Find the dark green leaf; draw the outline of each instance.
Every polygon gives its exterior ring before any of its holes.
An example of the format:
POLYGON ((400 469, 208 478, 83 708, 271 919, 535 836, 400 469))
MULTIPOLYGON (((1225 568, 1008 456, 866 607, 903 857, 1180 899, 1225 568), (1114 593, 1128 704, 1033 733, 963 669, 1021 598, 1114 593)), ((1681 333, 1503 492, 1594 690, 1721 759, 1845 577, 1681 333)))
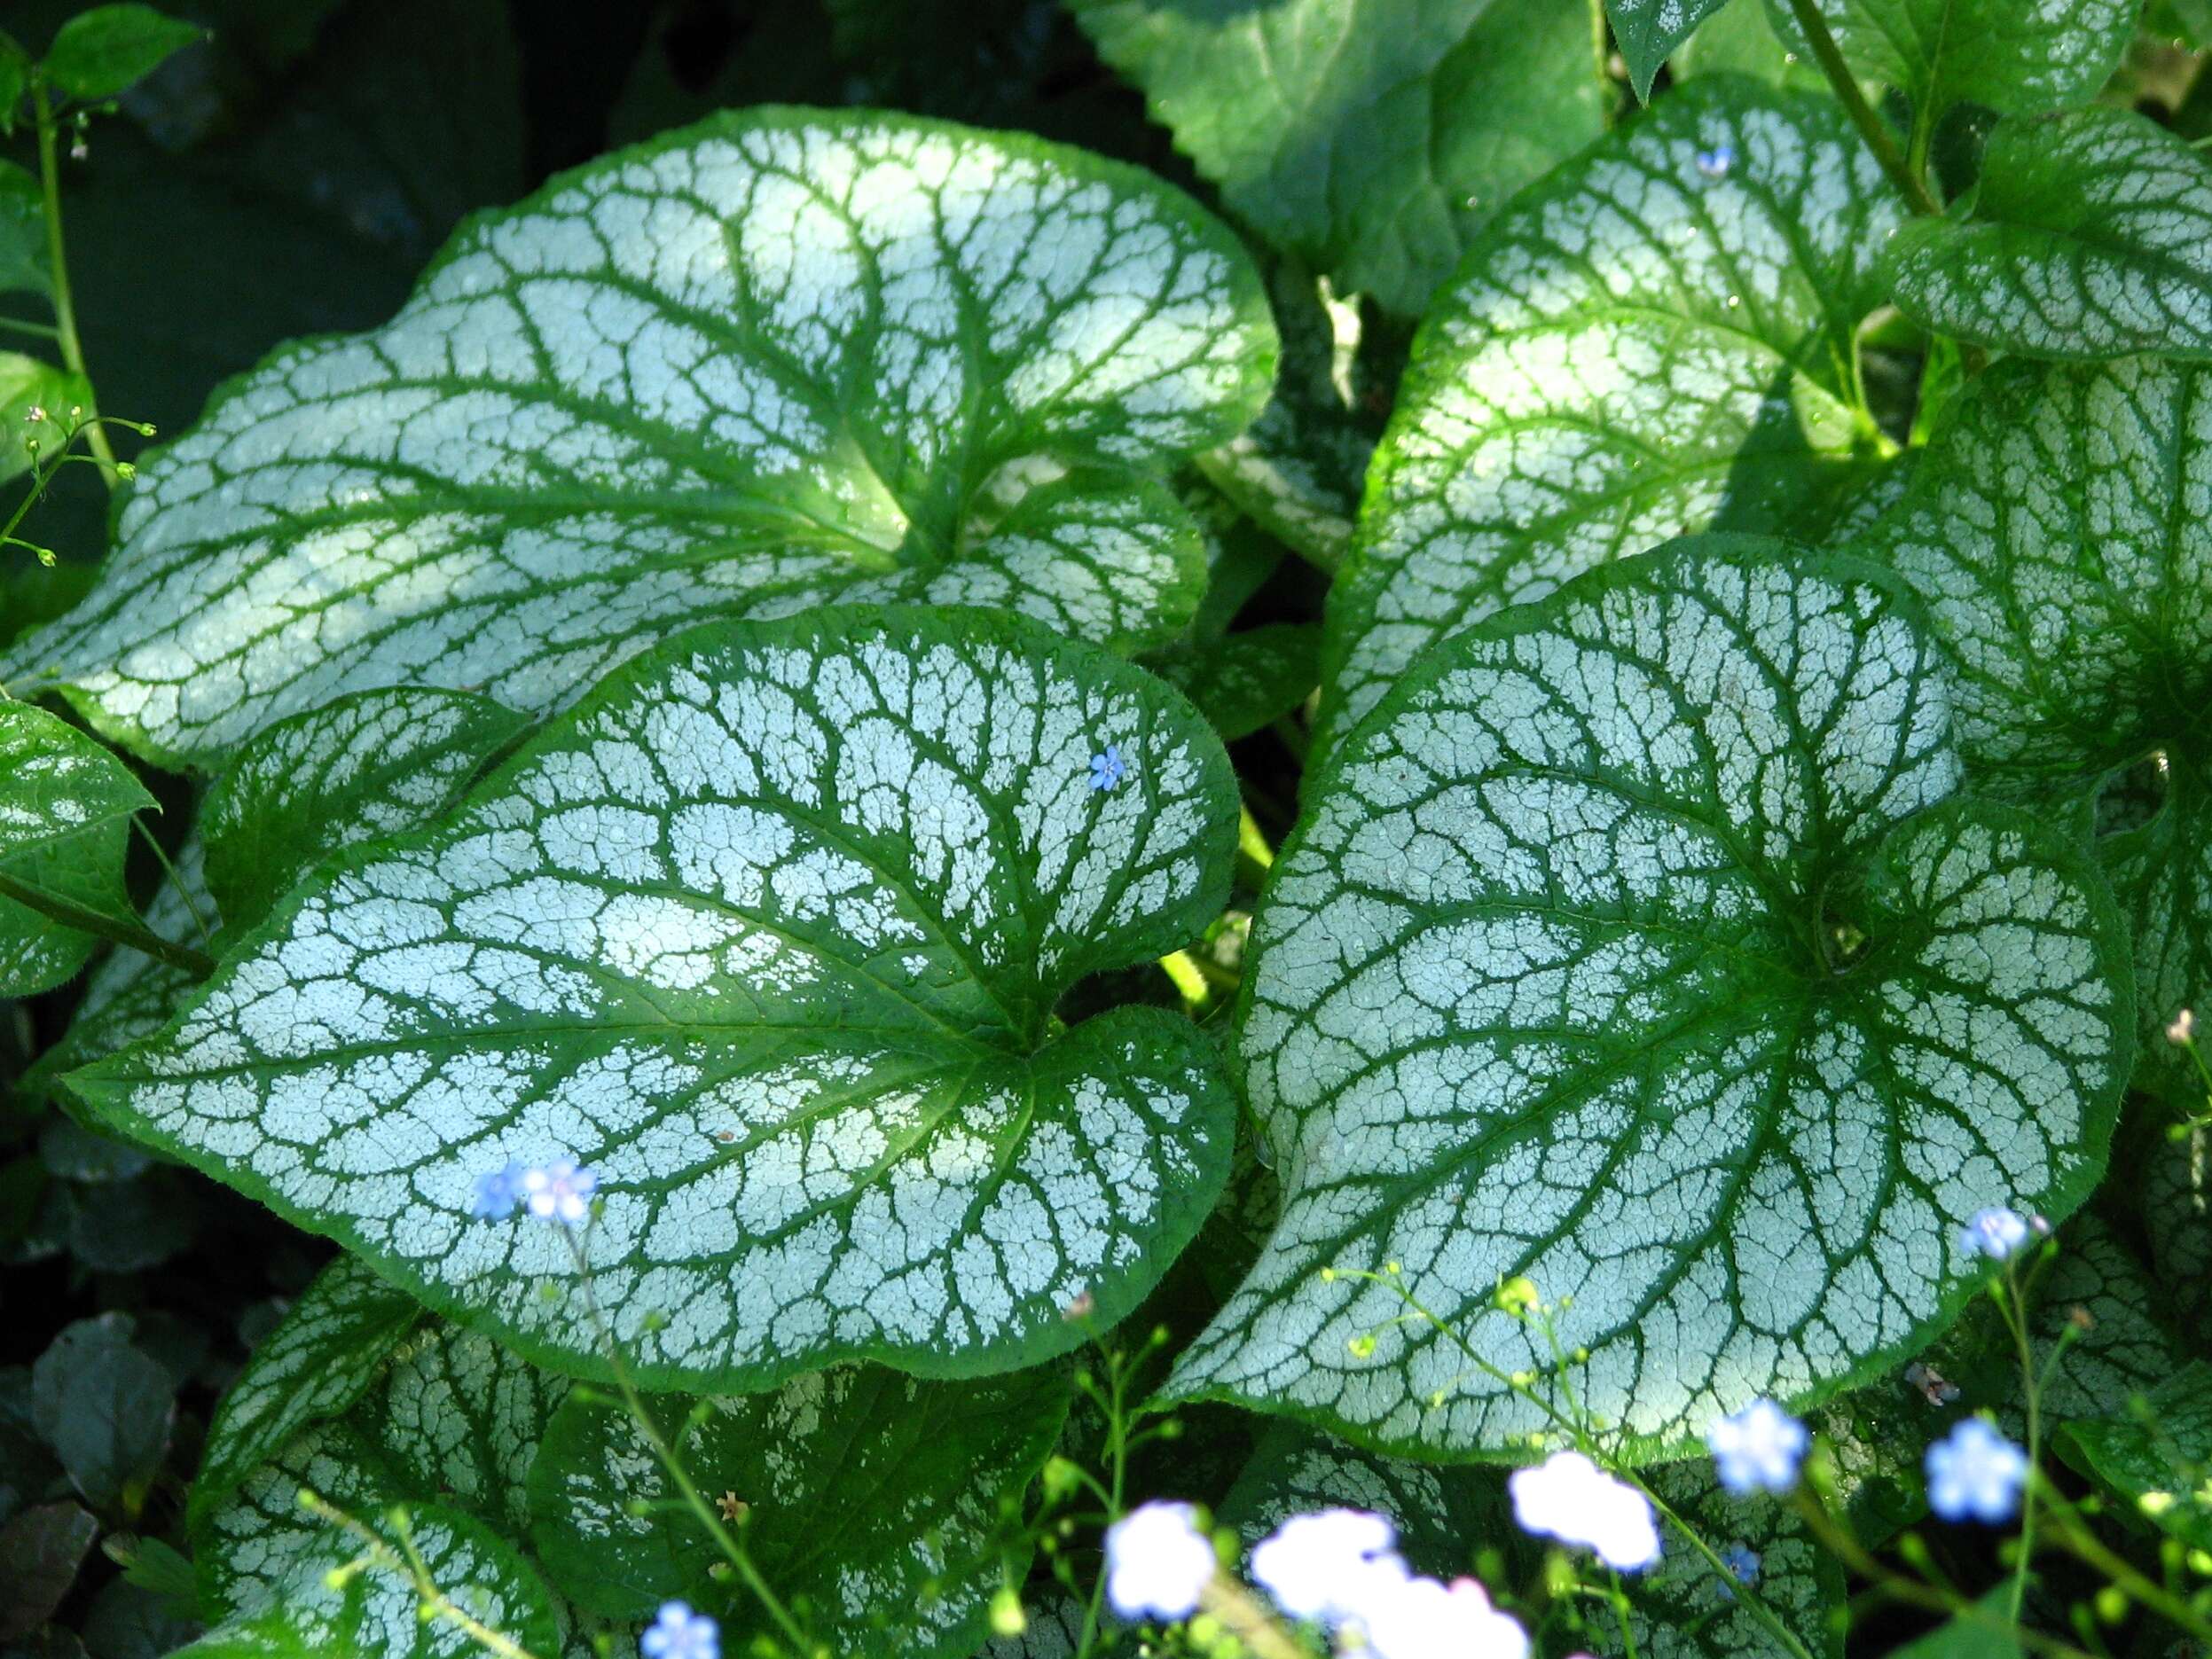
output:
MULTIPOLYGON (((33 174, 12 163, 0 160, 0 296, 47 293, 51 280, 48 262, 47 234, 40 184, 33 174)), ((4 98, 5 86, 0 86, 0 100, 4 98)), ((4 67, 0 66, 0 80, 4 80, 4 67)))
POLYGON ((55 1451, 72 1483, 95 1510, 135 1515, 166 1452, 175 1414, 175 1381, 163 1367, 131 1345, 132 1322, 123 1315, 111 1314, 67 1326, 33 1367, 33 1403, 36 1426, 55 1451))
POLYGON ((2199 1361, 2140 1394, 2130 1407, 2104 1420, 2072 1422, 2062 1431, 2083 1466, 2130 1506, 2157 1527, 2197 1550, 2212 1550, 2212 1366, 2199 1361))
POLYGON ((100 5, 73 17, 57 32, 42 67, 43 74, 59 92, 75 100, 92 101, 111 98, 134 85, 179 51, 200 39, 204 32, 196 25, 167 16, 145 4, 128 3, 100 5))
POLYGON ((73 1585, 79 1569, 99 1530, 94 1517, 75 1504, 60 1503, 25 1510, 0 1529, 0 1639, 27 1636, 58 1608, 73 1585))
POLYGON ((1648 101, 1651 85, 1659 69, 1701 25, 1728 4, 1726 0, 1605 0, 1605 7, 1636 98, 1648 101))

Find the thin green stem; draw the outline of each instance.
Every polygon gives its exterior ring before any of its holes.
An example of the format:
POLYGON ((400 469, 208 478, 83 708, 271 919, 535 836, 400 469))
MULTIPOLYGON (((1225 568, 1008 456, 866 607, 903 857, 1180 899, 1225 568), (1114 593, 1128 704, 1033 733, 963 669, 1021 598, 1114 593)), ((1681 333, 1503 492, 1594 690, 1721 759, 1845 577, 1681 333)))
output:
POLYGON ((1239 833, 1239 853, 1263 873, 1271 869, 1276 856, 1248 806, 1240 808, 1239 833))
POLYGON ((213 973, 216 964, 210 957, 188 946, 169 941, 140 924, 98 912, 0 873, 0 897, 26 907, 77 931, 109 940, 203 979, 213 973))
POLYGON ((134 828, 161 867, 169 882, 175 888, 192 918, 202 945, 212 950, 214 930, 202 912, 199 903, 166 851, 141 818, 134 815, 131 821, 134 828))
MULTIPOLYGON (((31 90, 36 133, 56 335, 65 367, 86 383, 88 405, 97 413, 78 328, 67 259, 59 186, 58 126, 43 76, 34 74, 31 90)), ((120 480, 115 469, 116 458, 101 426, 95 419, 86 425, 88 443, 103 466, 103 473, 112 489, 120 480)))
POLYGON ((1880 117, 1868 103, 1814 0, 1789 0, 1792 13, 1827 80, 1876 159, 1916 213, 1934 216, 1941 212, 1919 176, 1909 165, 1880 117))
MULTIPOLYGON (((1110 1355, 1107 1357, 1110 1380, 1107 1405, 1110 1469, 1105 1522, 1109 1528, 1122 1516, 1126 1504, 1127 1452, 1126 1371, 1120 1362, 1110 1355)), ((1095 1577, 1075 1659, 1088 1659, 1094 1650, 1102 1621, 1105 1574, 1102 1570, 1095 1577)))
POLYGON ((468 1613, 438 1587, 415 1545, 403 1509, 393 1511, 392 1519, 404 1551, 404 1559, 367 1525, 304 1487, 298 1496, 302 1506, 326 1523, 340 1527, 365 1546, 364 1559, 410 1579, 422 1609, 431 1617, 451 1624, 479 1646, 502 1659, 536 1659, 530 1651, 468 1613))
POLYGON ((2051 1508, 2060 1542, 2085 1563, 2101 1572, 2131 1597, 2200 1641, 2212 1642, 2212 1622, 2147 1577, 2121 1556, 2108 1548, 2083 1523, 2072 1504, 2038 1475, 2035 1477, 2036 1495, 2051 1508))
MULTIPOLYGON (((2040 1452, 2040 1422, 2041 1380, 2035 1364, 2032 1340, 2027 1324, 2025 1302, 2017 1279, 2008 1263, 2006 1287, 1999 1298, 2013 1335, 2022 1369, 2023 1403, 2026 1422, 2028 1467, 2032 1473, 2037 1467, 2040 1452)), ((2009 1611, 2014 1623, 2020 1621, 2035 1545, 2036 1503, 2024 1505, 2018 1560, 2009 1601, 2009 1611)))
POLYGON ((39 338, 59 340, 60 332, 52 325, 9 316, 0 315, 0 330, 19 333, 39 338))
POLYGON ((741 1544, 699 1489, 646 1406, 629 1373, 622 1351, 599 1304, 584 1242, 575 1229, 561 1223, 577 1268, 587 1315, 608 1359, 628 1413, 690 1510, 790 1644, 796 1655, 806 1655, 811 1650, 807 1637, 761 1575, 741 1544))
POLYGON ((1615 124, 1617 98, 1610 69, 1610 28, 1604 0, 1588 0, 1588 7, 1594 74, 1603 98, 1601 113, 1604 126, 1609 129, 1615 124))

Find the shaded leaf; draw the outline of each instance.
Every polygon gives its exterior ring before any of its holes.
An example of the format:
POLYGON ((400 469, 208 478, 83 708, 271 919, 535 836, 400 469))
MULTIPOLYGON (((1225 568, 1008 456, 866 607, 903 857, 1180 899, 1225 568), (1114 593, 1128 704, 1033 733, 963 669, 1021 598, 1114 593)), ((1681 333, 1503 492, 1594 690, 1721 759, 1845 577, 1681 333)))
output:
POLYGON ((2161 1530, 2196 1549, 2212 1550, 2212 1366, 2198 1361, 2140 1394, 2134 1408, 2099 1420, 2072 1422, 2061 1431, 2079 1463, 2134 1510, 2161 1530))
POLYGON ((1573 0, 1449 0, 1408 8, 1380 0, 1285 0, 1262 6, 1235 0, 1072 0, 1072 8, 1106 60, 1141 88, 1152 110, 1235 212, 1277 247, 1333 278, 1339 292, 1369 293, 1389 310, 1416 316, 1458 260, 1471 233, 1510 195, 1600 133, 1606 103, 1592 63, 1588 12, 1573 0))
POLYGON ((1631 84, 1639 100, 1649 100, 1651 85, 1659 70, 1707 19, 1722 10, 1728 0, 1605 0, 1605 8, 1612 23, 1613 35, 1628 71, 1631 84))
MULTIPOLYGON (((2054 6, 2038 0, 1812 0, 1848 63, 1864 79, 1894 87, 1931 120, 1965 99, 2004 113, 2022 113, 2086 103, 2111 76, 2132 36, 2141 0, 2070 0, 2054 6)), ((1777 31, 1801 56, 1810 55, 1784 0, 1768 0, 1777 31)))
POLYGON ((33 1405, 37 1428, 53 1448, 71 1482, 93 1509, 135 1515, 167 1450, 175 1415, 176 1381, 161 1365, 131 1345, 132 1322, 126 1315, 110 1314, 66 1326, 33 1367, 33 1405))
POLYGON ((125 3, 99 5, 73 16, 57 31, 41 68, 56 90, 76 100, 93 101, 113 97, 135 84, 177 51, 202 38, 203 30, 192 24, 163 14, 151 6, 129 0, 125 3))
POLYGON ((75 1504, 60 1503, 25 1510, 0 1528, 0 1639, 13 1639, 28 1634, 58 1609, 75 1583, 76 1574, 99 1530, 95 1518, 75 1504))

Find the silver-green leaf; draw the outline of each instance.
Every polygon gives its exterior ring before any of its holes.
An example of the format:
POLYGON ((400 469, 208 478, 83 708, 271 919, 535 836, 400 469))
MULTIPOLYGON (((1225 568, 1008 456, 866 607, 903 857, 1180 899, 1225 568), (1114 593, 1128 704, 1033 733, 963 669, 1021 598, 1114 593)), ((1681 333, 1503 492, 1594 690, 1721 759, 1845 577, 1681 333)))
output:
POLYGON ((251 927, 317 863, 339 849, 428 823, 455 802, 487 758, 521 736, 529 722, 495 702, 464 693, 402 687, 357 693, 279 723, 252 740, 206 798, 198 826, 206 842, 207 883, 231 926, 251 927))
POLYGON ((1719 74, 1674 90, 1650 112, 1527 192, 1486 229, 1427 318, 1373 469, 1355 549, 1330 598, 1317 750, 1343 735, 1424 648, 1507 606, 1539 598, 1583 570, 1700 528, 1772 531, 1817 542, 1854 520, 1885 485, 1885 446, 1854 392, 1853 333, 1879 299, 1872 263, 1903 209, 1835 102, 1719 74))
POLYGON ((2192 357, 2212 356, 2212 168, 2187 141, 2130 111, 2096 107, 2037 118, 2013 118, 1999 123, 1985 145, 1979 185, 1967 217, 1919 218, 1901 228, 1890 244, 1886 265, 1900 308, 1931 329, 1996 349, 2036 358, 2096 361, 2137 353, 2192 357))
POLYGON ((54 715, 0 698, 0 998, 21 997, 60 984, 78 971, 101 943, 98 935, 58 919, 68 915, 137 923, 122 882, 131 815, 157 803, 115 755, 54 715))
POLYGON ((576 1302, 578 1268, 557 1227, 469 1219, 478 1175, 569 1154, 598 1170, 604 1210, 585 1240, 600 1298, 637 1372, 657 1387, 756 1388, 838 1358, 877 1358, 925 1375, 969 1375, 1034 1363, 1082 1340, 1063 1311, 1085 1294, 1108 1323, 1131 1309, 1197 1230, 1228 1173, 1235 1107, 1212 1039, 1161 1010, 1126 1006, 1061 1031, 1053 1007, 1080 976, 1141 963, 1195 939, 1220 911, 1233 865, 1239 796, 1219 740, 1168 687, 1118 659, 978 612, 851 611, 700 631, 624 667, 428 829, 352 850, 287 899, 168 1031, 68 1079, 111 1122, 347 1243, 434 1307, 498 1333, 546 1364, 604 1375, 607 1360, 576 1302))
MULTIPOLYGON (((1863 79, 1895 88, 1906 97, 1918 119, 1933 122, 1957 101, 1969 100, 2004 113, 2025 113, 2087 103, 2109 79, 2133 36, 2141 0, 1812 0, 1849 65, 1863 79)), ((1802 56, 1809 53, 1785 0, 1767 0, 1778 33, 1802 56)))
POLYGON ((1996 364, 1960 396, 1918 466, 1910 496, 1865 543, 1921 594, 1955 679, 1958 742, 1981 789, 2028 802, 2056 816, 2105 810, 2099 849, 2134 934, 2145 1082, 2193 1082, 2193 1074, 2161 1033, 2180 1008, 2212 1006, 2212 750, 2203 740, 2202 707, 2212 668, 2212 535, 2205 525, 2206 492, 2212 488, 2212 371, 2146 357, 2094 367, 1996 364))
POLYGON ((520 205, 467 223, 392 322, 373 333, 293 344, 223 391, 196 428, 143 464, 100 584, 74 614, 0 656, 0 681, 65 690, 104 731, 154 758, 205 766, 266 725, 351 691, 402 684, 473 690, 532 715, 561 705, 627 655, 683 626, 738 613, 777 614, 842 599, 991 606, 1101 643, 1145 645, 1173 634, 1196 600, 1201 554, 1195 528, 1157 474, 1241 431, 1267 398, 1275 339, 1256 271, 1228 231, 1153 176, 1055 145, 895 115, 766 108, 721 116, 578 168, 520 205))
POLYGON ((1500 1279, 1526 1274, 1556 1305, 1558 1352, 1588 1351, 1572 1381, 1633 1455, 1660 1455, 1759 1395, 1809 1403, 1927 1342, 1973 1292, 1958 1225, 1992 1202, 2066 1215, 2099 1177, 2133 1043, 2126 935, 2094 864, 2059 831, 2013 809, 1960 798, 1940 665, 1893 577, 1857 561, 1709 537, 1588 576, 1432 652, 1308 786, 1309 813, 1284 847, 1255 918, 1235 1042, 1243 1082, 1284 1184, 1283 1218, 1251 1278, 1178 1364, 1173 1390, 1304 1417, 1384 1451, 1500 1456, 1548 1420, 1504 1381, 1522 1371, 1553 1387, 1557 1351, 1491 1301, 1500 1279), (1452 1331, 1401 1317, 1400 1286, 1452 1331))

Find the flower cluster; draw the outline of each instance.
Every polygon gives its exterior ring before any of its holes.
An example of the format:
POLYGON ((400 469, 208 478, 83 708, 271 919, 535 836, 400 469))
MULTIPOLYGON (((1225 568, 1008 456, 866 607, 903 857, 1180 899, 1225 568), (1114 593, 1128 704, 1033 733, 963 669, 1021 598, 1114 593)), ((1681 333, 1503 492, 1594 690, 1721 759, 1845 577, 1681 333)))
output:
POLYGON ((1794 1490, 1810 1440, 1804 1424, 1763 1397, 1732 1416, 1719 1420, 1707 1430, 1706 1440, 1720 1484, 1732 1495, 1744 1496, 1761 1491, 1781 1495, 1794 1490))
POLYGON ((535 1218, 571 1225, 579 1225, 589 1217, 591 1201, 598 1186, 597 1173, 564 1156, 537 1167, 511 1162, 502 1169, 479 1175, 468 1213, 478 1219, 506 1220, 521 1206, 535 1218))
POLYGON ((1517 1471, 1509 1480, 1517 1522, 1526 1531, 1591 1550, 1607 1565, 1620 1572, 1637 1573, 1654 1566, 1662 1555, 1662 1545, 1651 1504, 1639 1490, 1605 1473, 1582 1452, 1565 1451, 1553 1453, 1541 1465, 1517 1471))
POLYGON ((694 1611, 681 1600, 663 1603, 655 1623, 645 1630, 638 1642, 644 1659, 719 1659, 719 1631, 714 1618, 694 1611))

